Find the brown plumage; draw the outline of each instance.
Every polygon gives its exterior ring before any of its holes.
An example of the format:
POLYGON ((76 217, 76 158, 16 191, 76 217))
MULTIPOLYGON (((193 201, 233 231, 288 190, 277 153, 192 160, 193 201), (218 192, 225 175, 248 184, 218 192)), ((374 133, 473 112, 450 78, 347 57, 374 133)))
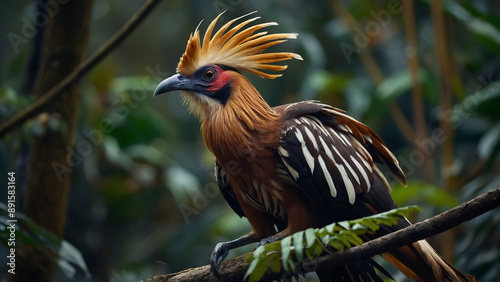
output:
MULTIPOLYGON (((273 64, 284 60, 303 59, 298 54, 284 52, 272 53, 262 53, 269 47, 297 37, 295 33, 269 34, 260 30, 277 23, 250 24, 259 18, 244 19, 247 15, 230 21, 214 33, 214 28, 220 15, 208 25, 202 42, 197 28, 191 36, 177 68, 178 73, 162 82, 155 91, 155 95, 180 89, 184 99, 192 113, 199 117, 203 136, 206 146, 216 157, 216 176, 223 196, 238 215, 247 217, 252 227, 252 232, 236 240, 217 244, 211 258, 212 269, 216 273, 221 260, 225 258, 229 250, 240 246, 259 241, 263 244, 311 227, 320 227, 333 222, 358 218, 389 210, 396 207, 389 194, 390 188, 389 183, 377 167, 375 163, 384 164, 401 183, 406 184, 406 179, 396 159, 378 135, 365 125, 354 119, 341 110, 315 101, 300 102, 271 108, 255 88, 241 73, 249 72, 264 78, 276 78, 282 74, 272 72, 285 70, 286 66, 273 64)), ((419 241, 382 255, 405 274, 415 281, 473 281, 474 277, 463 274, 441 258, 425 241, 419 241)), ((324 280, 379 280, 373 269, 379 267, 370 259, 317 275, 324 280)), ((369 240, 410 225, 406 220, 393 227, 385 227, 378 233, 364 239, 369 240)))

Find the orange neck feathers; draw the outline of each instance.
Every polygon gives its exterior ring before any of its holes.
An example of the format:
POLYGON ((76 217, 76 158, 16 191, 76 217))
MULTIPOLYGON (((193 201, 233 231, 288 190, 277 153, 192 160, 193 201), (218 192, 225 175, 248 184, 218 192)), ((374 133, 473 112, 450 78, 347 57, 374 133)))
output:
POLYGON ((280 121, 280 116, 275 113, 255 88, 245 77, 240 74, 235 72, 231 72, 231 79, 232 91, 231 95, 223 109, 214 112, 203 120, 201 127, 203 137, 208 148, 218 159, 222 163, 228 162, 232 160, 239 162, 247 162, 249 158, 258 154, 264 154, 265 149, 276 143, 278 136, 275 136, 277 131, 276 128, 280 121))

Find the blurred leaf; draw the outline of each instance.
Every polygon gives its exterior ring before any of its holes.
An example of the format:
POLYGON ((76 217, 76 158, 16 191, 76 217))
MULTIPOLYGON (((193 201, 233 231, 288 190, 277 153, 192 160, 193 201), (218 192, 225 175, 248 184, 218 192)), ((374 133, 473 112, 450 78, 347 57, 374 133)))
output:
POLYGON ((312 246, 316 240, 316 238, 313 227, 305 230, 306 242, 307 242, 306 247, 308 248, 312 246))
POLYGON ((298 232, 292 235, 293 239, 294 251, 298 261, 302 261, 303 259, 303 249, 304 245, 303 241, 304 235, 304 231, 300 231, 302 232, 298 232))
POLYGON ((105 136, 103 140, 103 145, 104 151, 106 155, 106 159, 117 166, 127 170, 131 168, 133 164, 133 162, 129 156, 122 152, 119 144, 115 138, 110 136, 105 136))
MULTIPOLYGON (((369 109, 374 100, 372 96, 373 90, 375 86, 371 80, 361 77, 356 77, 351 80, 347 86, 343 89, 344 96, 347 102, 347 107, 348 113, 354 117, 359 118, 363 117, 369 109)), ((379 110, 377 113, 381 114, 379 110)))
MULTIPOLYGON (((369 220, 362 220, 361 225, 362 226, 364 226, 368 228, 373 232, 377 231, 379 229, 379 225, 378 225, 375 223, 369 220)), ((357 229, 360 227, 355 228, 357 229)))
POLYGON ((63 240, 61 243, 61 247, 59 253, 59 261, 64 261, 76 266, 77 266, 82 270, 84 271, 87 278, 90 278, 91 276, 86 266, 86 264, 80 251, 66 241, 63 240))
POLYGON ((500 103, 500 82, 495 81, 485 82, 488 85, 483 85, 482 89, 477 89, 474 93, 466 97, 461 103, 454 106, 452 112, 452 120, 458 123, 472 116, 479 116, 488 118, 492 120, 499 120, 500 116, 498 110, 500 103))
POLYGON ((476 9, 472 5, 462 4, 453 0, 444 1, 444 9, 458 20, 470 31, 475 35, 492 51, 500 55, 500 27, 498 17, 489 14, 476 9))
MULTIPOLYGON (((459 238, 456 250, 457 268, 467 268, 471 273, 482 277, 482 281, 493 281, 500 276, 500 268, 497 267, 500 256, 500 250, 498 247, 498 239, 500 235, 500 213, 492 211, 464 223, 463 228, 469 232, 464 232, 464 236, 459 238)), ((494 172, 479 176, 468 183, 459 191, 463 202, 490 191, 500 186, 500 176, 494 172)))
POLYGON ((319 93, 318 98, 323 101, 330 99, 333 95, 341 93, 346 86, 349 82, 351 78, 347 76, 333 73, 325 71, 318 71, 311 76, 309 84, 306 84, 305 88, 311 89, 315 92, 319 93))
POLYGON ((161 151, 154 147, 149 145, 143 144, 137 144, 128 147, 123 150, 129 157, 137 161, 160 165, 165 162, 165 156, 161 151))
POLYGON ((498 124, 490 129, 487 133, 483 135, 478 145, 478 151, 479 157, 480 157, 485 160, 489 159, 492 155, 495 148, 498 144, 500 141, 500 124, 498 124))
MULTIPOLYGON (((94 67, 94 69, 88 74, 90 83, 94 86, 97 91, 104 92, 109 91, 112 86, 114 80, 116 76, 116 70, 114 65, 106 61, 94 67)), ((121 92, 124 89, 120 89, 121 92)))
POLYGON ((66 241, 62 241, 59 250, 59 254, 58 263, 59 267, 64 274, 66 278, 71 279, 75 276, 76 272, 75 265, 84 272, 86 278, 89 279, 91 278, 90 272, 88 270, 85 262, 81 253, 73 246, 66 241))
MULTIPOLYGON (((392 101, 396 99, 406 92, 410 91, 412 86, 411 77, 408 69, 404 69, 397 72, 391 76, 387 77, 377 88, 376 92, 379 98, 385 100, 392 101)), ((424 83, 427 78, 426 74, 423 70, 419 70, 419 77, 422 84, 424 83)))
MULTIPOLYGON (((484 88, 474 93, 471 99, 476 99, 475 101, 470 99, 471 106, 475 113, 488 118, 496 121, 500 120, 500 115, 498 109, 500 102, 500 82, 495 81, 490 83, 484 88), (477 108, 473 109, 473 103, 477 103, 477 108)), ((468 106, 465 103, 464 106, 468 106)))
MULTIPOLYGON (((20 95, 16 90, 11 87, 7 87, 4 89, 5 88, 0 88, 0 109, 3 109, 5 107, 11 107, 15 108, 20 109, 27 107, 32 101, 34 97, 28 97, 24 95, 20 95)), ((3 112, 0 112, 0 117, 3 116, 3 112)))
MULTIPOLYGON (((17 210, 15 214, 18 221, 15 223, 16 229, 16 245, 23 244, 39 249, 46 246, 51 251, 58 254, 58 260, 59 270, 64 274, 65 278, 71 280, 75 277, 76 271, 76 267, 84 272, 85 276, 90 280, 91 276, 81 252, 71 244, 65 240, 59 239, 56 235, 33 222, 32 220, 22 213, 17 210), (24 229, 23 227, 25 223, 28 226, 30 230, 24 229)), ((2 232, 0 232, 0 240, 7 248, 7 240, 10 236, 10 230, 6 230, 8 226, 11 226, 6 217, 0 216, 0 225, 2 232)), ((6 204, 0 202, 0 210, 3 213, 8 214, 8 209, 6 204)))
POLYGON ((283 265, 283 269, 288 270, 290 256, 291 250, 291 245, 292 237, 290 236, 288 236, 281 240, 281 260, 283 265))
POLYGON ((401 206, 411 204, 424 204, 431 205, 438 207, 442 210, 450 209, 458 205, 459 203, 458 199, 440 187, 422 181, 414 180, 409 180, 406 188, 401 185, 394 186, 391 195, 392 197, 397 204, 401 206))
POLYGON ((110 135, 115 137, 122 148, 137 144, 147 143, 157 138, 161 138, 168 141, 173 134, 170 133, 171 129, 168 123, 166 123, 164 118, 155 111, 148 110, 145 106, 140 106, 137 108, 127 108, 123 104, 124 113, 122 117, 117 113, 111 113, 110 118, 116 120, 116 126, 110 135), (125 123, 124 120, 120 121, 121 118, 127 118, 125 123))
POLYGON ((483 11, 479 9, 478 9, 471 3, 466 2, 462 2, 463 7, 468 11, 475 17, 480 18, 489 23, 493 25, 498 29, 500 30, 500 19, 497 14, 491 13, 486 12, 488 11, 483 11))
POLYGON ((264 246, 259 246, 252 254, 246 257, 245 261, 250 263, 249 267, 244 277, 244 280, 246 280, 250 274, 254 275, 255 280, 260 280, 260 279, 263 275, 264 272, 260 271, 260 272, 255 271, 258 264, 258 260, 255 260, 254 257, 260 257, 264 251, 264 246))
POLYGON ((485 170, 495 169, 495 162, 500 154, 500 124, 493 127, 486 133, 482 137, 479 142, 477 147, 478 149, 478 154, 480 158, 484 160, 486 164, 485 166, 485 170))
POLYGON ((178 203, 186 202, 190 198, 195 197, 198 198, 206 196, 202 195, 201 186, 198 179, 189 171, 179 166, 173 165, 168 168, 165 173, 166 186, 170 189, 175 200, 178 203))

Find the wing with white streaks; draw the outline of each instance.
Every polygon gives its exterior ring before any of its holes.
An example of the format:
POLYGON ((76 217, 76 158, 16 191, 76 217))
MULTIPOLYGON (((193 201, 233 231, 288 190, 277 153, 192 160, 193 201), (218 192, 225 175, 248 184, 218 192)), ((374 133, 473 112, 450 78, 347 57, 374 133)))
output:
MULTIPOLYGON (((359 143, 356 139, 350 140, 347 134, 339 133, 337 129, 327 126, 316 117, 311 115, 287 120, 288 125, 282 134, 278 149, 278 153, 284 166, 288 169, 292 178, 299 184, 309 177, 314 183, 315 189, 327 190, 328 194, 323 191, 317 191, 322 197, 326 194, 339 200, 346 199, 353 205, 357 193, 364 193, 368 192, 373 182, 373 161, 367 151, 359 144, 358 148, 351 144, 359 143)), ((304 191, 309 194, 314 191, 304 191)))
POLYGON ((404 176, 395 158, 382 141, 371 129, 347 115, 343 112, 327 105, 311 102, 303 102, 276 109, 283 112, 284 119, 278 153, 280 163, 288 172, 289 176, 303 192, 315 202, 319 201, 327 204, 332 201, 354 204, 358 194, 367 194, 378 177, 387 189, 391 189, 385 178, 375 165, 374 161, 386 164, 401 182, 405 182, 404 176))

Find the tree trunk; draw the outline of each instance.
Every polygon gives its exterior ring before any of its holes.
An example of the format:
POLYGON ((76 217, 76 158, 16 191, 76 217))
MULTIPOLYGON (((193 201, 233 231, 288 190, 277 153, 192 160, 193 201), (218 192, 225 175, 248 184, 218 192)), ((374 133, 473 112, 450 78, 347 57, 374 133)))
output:
MULTIPOLYGON (((65 94, 48 106, 38 119, 44 128, 43 134, 33 139, 31 146, 28 187, 25 198, 24 213, 36 223, 62 239, 65 225, 67 200, 70 187, 70 172, 73 166, 72 155, 80 98, 79 83, 70 87, 65 94), (49 121, 58 121, 57 125, 49 127, 49 121)), ((39 97, 56 85, 75 69, 83 60, 87 48, 92 1, 83 0, 61 1, 50 0, 45 14, 41 15, 48 20, 42 45, 41 63, 34 94, 39 97)), ((57 254, 53 254, 47 248, 36 249, 31 246, 24 245, 19 248, 16 274, 10 278, 14 281, 52 281, 54 276, 57 264, 57 254)))

